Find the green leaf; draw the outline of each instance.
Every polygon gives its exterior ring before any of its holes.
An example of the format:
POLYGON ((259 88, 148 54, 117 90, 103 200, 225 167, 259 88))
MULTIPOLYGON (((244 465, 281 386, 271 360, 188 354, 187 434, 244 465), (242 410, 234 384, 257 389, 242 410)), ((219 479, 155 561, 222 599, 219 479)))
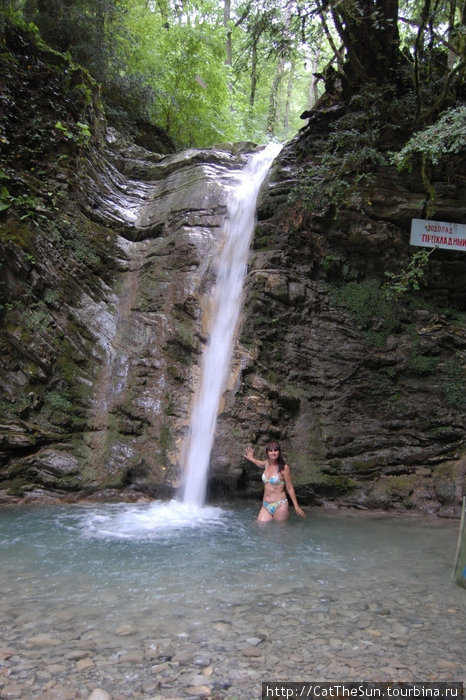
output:
POLYGON ((4 211, 10 207, 11 205, 11 196, 8 190, 5 186, 1 186, 0 189, 0 211, 4 211))

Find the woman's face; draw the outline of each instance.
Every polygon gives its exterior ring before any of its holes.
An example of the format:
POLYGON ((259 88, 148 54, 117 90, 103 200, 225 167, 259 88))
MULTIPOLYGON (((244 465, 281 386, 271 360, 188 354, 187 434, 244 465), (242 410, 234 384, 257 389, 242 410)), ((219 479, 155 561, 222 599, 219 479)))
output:
POLYGON ((273 458, 278 458, 279 452, 279 451, 277 448, 273 447, 268 450, 267 454, 273 458))

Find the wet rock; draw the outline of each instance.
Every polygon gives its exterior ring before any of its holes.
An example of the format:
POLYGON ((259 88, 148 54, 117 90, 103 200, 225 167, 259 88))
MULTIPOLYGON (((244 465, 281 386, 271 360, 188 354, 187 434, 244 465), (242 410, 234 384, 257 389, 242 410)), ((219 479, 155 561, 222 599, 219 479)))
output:
POLYGON ((125 624, 116 629, 116 634, 119 636, 129 636, 135 634, 136 630, 132 625, 125 624))
POLYGON ((177 653, 172 657, 171 662, 173 663, 177 663, 181 665, 185 665, 193 663, 194 655, 191 653, 177 653))
MULTIPOLYGON (((235 392, 230 393, 220 420, 212 460, 220 472, 222 460, 232 461, 238 442, 264 444, 271 435, 283 441, 304 499, 371 508, 417 509, 444 515, 459 511, 459 483, 464 480, 462 439, 455 426, 464 424, 464 402, 452 403, 438 387, 450 383, 445 371, 451 349, 466 340, 463 323, 459 329, 445 308, 440 318, 427 307, 421 313, 400 302, 397 326, 390 329, 382 311, 364 319, 361 304, 358 310, 343 298, 345 290, 360 293, 372 283, 378 288, 396 258, 398 266, 409 259, 409 224, 421 183, 415 177, 407 181, 388 168, 376 176, 380 194, 369 217, 362 210, 346 211, 335 221, 317 216, 298 205, 286 206, 286 193, 293 189, 296 172, 296 149, 303 148, 299 136, 293 143, 286 145, 276 162, 259 204, 259 219, 250 262, 241 335, 233 362, 242 367, 235 392), (450 466, 439 479, 440 489, 436 492, 434 472, 437 464, 450 466), (351 269, 356 275, 357 283, 344 276, 351 269), (429 401, 428 421, 424 408, 429 401)), ((427 271, 426 300, 449 298, 458 309, 459 289, 465 298, 465 256, 446 253, 438 263, 446 277, 442 281, 433 266, 427 271), (451 286, 445 297, 444 283, 447 276, 451 286), (461 281, 452 268, 461 265, 461 281)), ((244 463, 241 484, 244 494, 261 493, 254 469, 244 463)), ((456 190, 458 212, 464 209, 466 195, 463 185, 456 190)))
POLYGON ((66 489, 71 490, 78 489, 82 484, 80 473, 80 467, 78 459, 64 450, 57 450, 48 448, 39 451, 31 457, 26 458, 17 462, 12 473, 16 475, 21 472, 23 477, 35 483, 40 484, 46 489, 66 489))
POLYGON ((367 628, 365 631, 366 634, 368 634, 373 637, 378 638, 382 637, 383 635, 381 631, 376 629, 367 628))
POLYGON ((87 700, 112 700, 112 696, 107 692, 103 689, 97 688, 98 689, 94 689, 88 697, 87 700))
POLYGON ((72 649, 65 653, 65 658, 69 660, 75 661, 79 661, 89 656, 89 652, 84 650, 72 649))
POLYGON ((46 671, 51 674, 54 675, 60 674, 66 672, 66 668, 67 667, 62 664, 54 663, 56 664, 49 664, 45 666, 46 671))
POLYGON ((170 664, 167 662, 163 662, 165 663, 158 664, 151 666, 151 672, 156 674, 160 674, 166 671, 170 668, 170 664))
POLYGON ((263 655, 263 651, 260 649, 254 646, 255 647, 249 647, 242 649, 242 655, 245 656, 249 658, 260 657, 263 655))
POLYGON ((133 651, 124 652, 118 655, 118 663, 125 664, 138 664, 143 663, 144 659, 144 653, 140 651, 136 650, 131 650, 133 651))
POLYGON ((152 695, 158 690, 159 690, 161 685, 160 682, 149 681, 141 685, 141 691, 143 692, 145 697, 151 695, 152 695))
POLYGON ((199 653, 198 654, 194 654, 193 659, 193 663, 195 666, 206 667, 211 663, 211 657, 207 655, 199 653))
POLYGON ((17 652, 13 649, 5 647, 0 647, 0 661, 3 661, 8 659, 12 656, 14 656, 17 652))
POLYGON ((92 659, 88 658, 83 658, 76 661, 76 671, 81 672, 93 667, 94 666, 94 662, 92 659))
POLYGON ((47 634, 39 634, 32 637, 26 638, 26 644, 31 646, 48 647, 54 647, 58 646, 62 644, 62 640, 47 634))
POLYGON ((190 686, 185 688, 185 692, 189 695, 199 697, 210 697, 212 693, 211 689, 207 686, 203 685, 197 686, 190 686))

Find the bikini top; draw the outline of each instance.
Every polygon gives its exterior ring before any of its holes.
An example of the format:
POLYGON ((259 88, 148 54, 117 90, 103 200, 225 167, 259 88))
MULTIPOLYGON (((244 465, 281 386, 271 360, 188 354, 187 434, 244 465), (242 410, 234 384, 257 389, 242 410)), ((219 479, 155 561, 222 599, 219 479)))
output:
POLYGON ((272 485, 284 485, 285 481, 281 480, 278 472, 274 475, 269 478, 265 475, 265 470, 262 476, 262 480, 264 484, 268 483, 272 485))

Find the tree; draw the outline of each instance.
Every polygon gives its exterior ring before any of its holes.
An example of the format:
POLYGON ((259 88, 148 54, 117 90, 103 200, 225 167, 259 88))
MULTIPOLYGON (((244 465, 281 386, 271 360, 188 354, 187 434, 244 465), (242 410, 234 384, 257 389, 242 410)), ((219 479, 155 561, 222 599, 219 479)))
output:
POLYGON ((186 5, 181 13, 174 5, 169 14, 148 10, 145 2, 135 2, 127 18, 132 36, 138 36, 138 42, 124 42, 124 52, 128 73, 142 75, 155 97, 150 112, 152 120, 168 132, 179 145, 198 146, 241 137, 234 113, 231 112, 230 68, 225 61, 225 47, 224 18, 217 5, 206 2, 203 6, 186 5))
POLYGON ((123 31, 124 5, 118 0, 93 0, 92 4, 84 0, 26 0, 24 7, 24 14, 27 21, 34 22, 39 29, 42 37, 50 46, 63 53, 69 52, 75 62, 87 68, 97 80, 105 82, 116 57, 111 36, 123 31))
POLYGON ((251 138, 261 141, 270 136, 287 139, 300 125, 298 115, 308 106, 310 89, 315 103, 318 93, 316 80, 324 80, 327 106, 336 101, 346 105, 363 90, 381 100, 379 113, 396 122, 403 111, 420 129, 436 119, 444 107, 453 107, 458 99, 464 99, 466 0, 222 0, 81 0, 0 0, 0 12, 35 22, 44 40, 60 52, 68 52, 76 63, 84 65, 101 85, 108 117, 121 130, 142 119, 165 128, 180 145, 202 145, 221 140, 251 138))
POLYGON ((361 86, 373 81, 380 83, 393 83, 397 81, 401 57, 398 27, 398 0, 341 0, 337 2, 333 0, 317 0, 317 5, 321 20, 329 36, 327 15, 330 15, 340 40, 345 48, 346 56, 343 62, 340 57, 339 51, 335 51, 335 56, 340 68, 344 96, 350 96, 361 86))

